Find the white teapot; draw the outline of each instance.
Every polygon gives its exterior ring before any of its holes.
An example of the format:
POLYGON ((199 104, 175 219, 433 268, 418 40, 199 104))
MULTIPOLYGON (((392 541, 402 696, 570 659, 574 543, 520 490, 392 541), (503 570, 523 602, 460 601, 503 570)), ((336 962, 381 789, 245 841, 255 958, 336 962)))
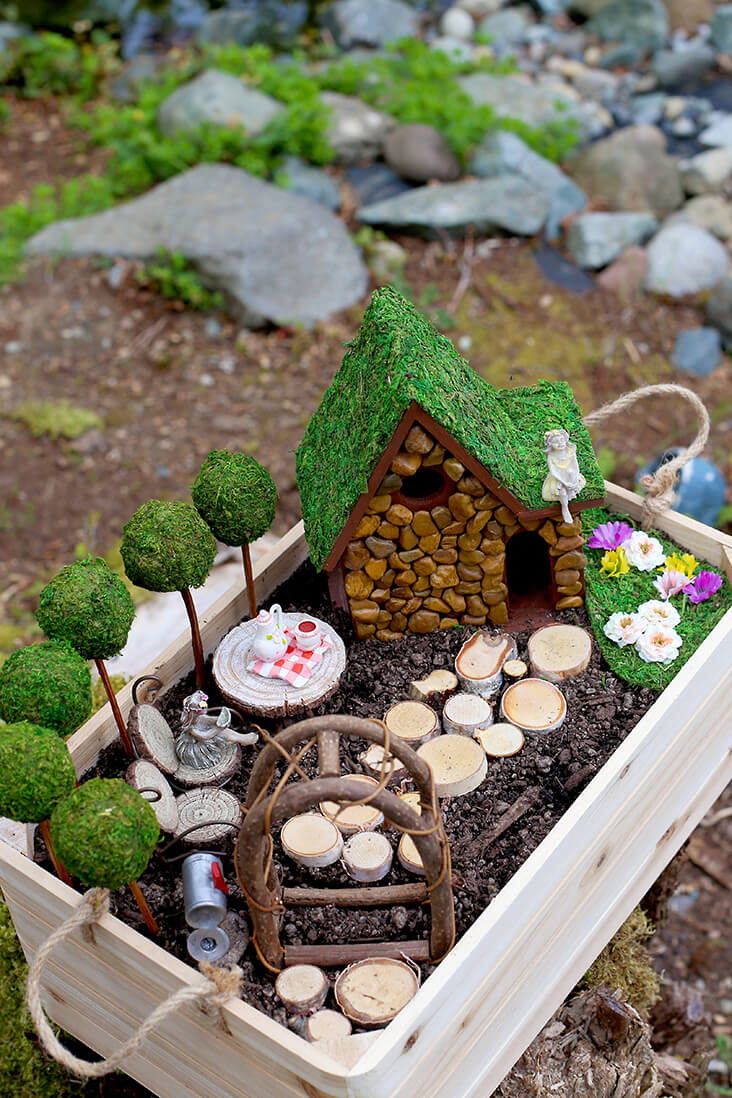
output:
POLYGON ((256 659, 269 662, 277 659, 285 654, 289 643, 285 631, 282 618, 282 610, 280 604, 274 604, 269 610, 261 609, 256 618, 257 625, 251 652, 256 659))

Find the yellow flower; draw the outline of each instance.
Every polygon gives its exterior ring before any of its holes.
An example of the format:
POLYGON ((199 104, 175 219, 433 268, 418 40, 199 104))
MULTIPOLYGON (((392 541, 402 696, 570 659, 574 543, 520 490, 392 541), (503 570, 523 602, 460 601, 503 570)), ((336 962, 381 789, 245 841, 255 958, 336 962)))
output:
POLYGON ((608 573, 610 577, 616 578, 629 572, 630 568, 624 549, 620 548, 605 552, 601 560, 601 570, 608 573))
POLYGON ((686 553, 680 555, 675 553, 665 558, 665 569, 678 571, 692 579, 694 572, 698 565, 698 562, 692 554, 686 553))

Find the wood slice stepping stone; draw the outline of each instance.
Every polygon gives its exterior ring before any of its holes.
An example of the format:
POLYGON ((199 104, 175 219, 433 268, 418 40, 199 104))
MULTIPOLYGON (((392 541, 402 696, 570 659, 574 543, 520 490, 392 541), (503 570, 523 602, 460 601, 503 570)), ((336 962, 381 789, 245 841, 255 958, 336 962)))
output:
POLYGON ((296 862, 309 868, 322 868, 332 864, 340 858, 343 850, 343 840, 341 832, 333 822, 321 814, 312 812, 298 815, 286 821, 281 830, 280 838, 283 848, 289 857, 296 862))
POLYGON ((327 1040, 338 1040, 351 1034, 352 1030, 351 1022, 339 1011, 328 1009, 322 1009, 311 1015, 306 1021, 304 1033, 306 1039, 310 1041, 327 1040))
POLYGON ((389 782, 399 782, 407 775, 407 767, 399 760, 389 753, 385 763, 385 751, 383 746, 379 744, 373 744, 358 757, 360 761, 371 776, 379 781, 384 773, 388 775, 389 782))
POLYGON ((344 970, 336 980, 334 992, 336 1001, 343 1012, 352 1022, 365 1027, 383 1026, 393 1019, 415 995, 419 988, 419 978, 413 966, 401 961, 380 957, 356 962, 344 970))
POLYGON ((520 659, 514 659, 505 661, 502 669, 504 677, 510 682, 517 681, 527 675, 528 671, 527 663, 520 659))
POLYGON ((127 783, 140 792, 144 799, 148 800, 155 813, 162 831, 169 833, 175 832, 178 823, 179 815, 175 796, 166 778, 155 764, 145 759, 136 759, 128 767, 125 777, 127 783))
MULTIPOLYGON (((350 835, 358 831, 373 830, 380 826, 384 820, 383 813, 372 804, 358 804, 350 802, 344 802, 342 806, 334 802, 326 801, 319 805, 320 810, 326 818, 335 823, 338 828, 343 834, 350 835)), ((349 775, 349 780, 364 784, 364 799, 377 788, 379 783, 374 779, 365 775, 349 775)))
POLYGON ((299 621, 305 619, 317 621, 323 635, 329 639, 331 646, 314 667, 310 678, 304 686, 297 687, 280 678, 267 678, 256 674, 248 669, 252 646, 257 628, 256 619, 245 622, 231 630, 223 639, 216 650, 213 661, 213 676, 226 702, 245 713, 274 718, 295 715, 316 707, 330 697, 337 689, 346 664, 345 645, 331 625, 302 613, 282 613, 283 626, 293 633, 299 621))
POLYGON ((434 780, 437 797, 457 797, 471 792, 481 784, 487 773, 487 760, 483 748, 474 739, 461 735, 442 735, 421 746, 416 752, 430 768, 434 780))
POLYGON ((307 964, 289 966, 279 973, 275 982, 275 991, 288 1012, 297 1015, 304 1015, 321 1007, 327 996, 330 984, 326 975, 318 966, 307 964))
POLYGON ((374 882, 384 878, 391 868, 393 853, 391 844, 383 833, 374 831, 355 833, 345 844, 343 852, 343 862, 347 872, 354 880, 364 883, 374 882))
POLYGON ((592 641, 588 632, 578 626, 563 624, 552 624, 536 630, 531 636, 528 643, 528 655, 533 675, 557 683, 580 674, 589 666, 592 653, 592 641))
POLYGON ((461 687, 465 691, 475 693, 485 698, 491 697, 499 691, 502 681, 502 668, 504 663, 517 655, 516 643, 513 637, 505 635, 492 635, 480 631, 463 644, 455 660, 455 668, 461 687))
POLYGON ((523 748, 525 740, 523 732, 517 726, 507 723, 497 723, 475 733, 475 738, 489 757, 509 757, 515 755, 523 748))
POLYGON ((420 701, 410 700, 397 703, 388 710, 384 717, 384 722, 390 733, 398 736, 411 747, 415 748, 439 733, 440 729, 439 719, 435 710, 425 703, 420 701))
POLYGON ((153 705, 142 703, 133 707, 128 718, 128 731, 133 744, 140 757, 150 761, 176 784, 185 788, 225 784, 241 767, 241 748, 233 743, 224 742, 222 758, 217 765, 199 769, 180 763, 175 747, 175 734, 161 712, 153 705))
POLYGON ((457 677, 453 672, 446 669, 436 669, 423 679, 410 682, 409 694, 411 699, 424 702, 429 705, 442 707, 449 696, 459 687, 457 677))
POLYGON ((415 844, 411 836, 407 834, 403 834, 399 842, 397 852, 398 860, 405 870, 419 876, 425 876, 425 871, 422 860, 415 844))
POLYGON ((445 705, 443 712, 443 724, 446 733, 453 735, 473 736, 476 731, 492 723, 493 719, 493 713, 492 708, 488 701, 476 694, 460 693, 449 698, 445 705))
POLYGON ((538 733, 548 733, 560 727, 566 717, 567 709, 566 701, 560 690, 552 683, 540 678, 527 678, 515 683, 506 690, 501 701, 501 714, 507 721, 516 725, 525 732, 538 733))
POLYGON ((179 817, 178 825, 174 833, 182 841, 191 845, 202 846, 217 843, 235 836, 241 821, 241 810, 238 799, 224 790, 215 788, 200 788, 187 791, 176 799, 179 817), (197 829, 183 834, 195 825, 197 829))

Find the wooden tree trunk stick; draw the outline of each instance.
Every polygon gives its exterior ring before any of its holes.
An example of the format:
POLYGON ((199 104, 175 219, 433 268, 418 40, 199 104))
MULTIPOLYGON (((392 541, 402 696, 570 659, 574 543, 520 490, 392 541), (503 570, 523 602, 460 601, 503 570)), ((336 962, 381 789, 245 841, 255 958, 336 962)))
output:
POLYGON ((57 875, 62 882, 73 887, 73 881, 67 869, 58 859, 54 850, 50 836, 49 820, 44 820, 39 825, 39 830, 57 875))
POLYGON ((250 548, 248 543, 244 543, 241 547, 244 567, 249 608, 250 618, 252 619, 256 618, 258 610, 254 585, 250 548))
POLYGON ((129 885, 130 890, 142 915, 148 930, 152 934, 156 936, 159 934, 159 927, 144 897, 139 885, 136 881, 131 881, 129 885))
POLYGON ((311 964, 322 967, 341 967, 357 961, 378 957, 386 957, 397 960, 407 957, 417 962, 426 963, 430 961, 430 953, 429 942, 425 940, 414 940, 410 941, 344 943, 346 944, 296 945, 286 946, 284 952, 286 966, 297 964, 311 964))
POLYGON ((205 668, 200 630, 195 606, 190 588, 184 588, 181 593, 186 609, 190 624, 196 675, 196 683, 199 689, 205 690, 205 668))
POLYGON ((467 858, 472 859, 482 857, 490 846, 514 823, 527 811, 536 805, 539 797, 539 791, 537 787, 531 787, 516 800, 499 818, 492 826, 482 832, 468 846, 466 852, 467 858))
POLYGON ((321 777, 339 777, 341 772, 340 759, 340 743, 338 733, 331 731, 325 730, 319 732, 317 737, 318 749, 318 769, 321 777))
POLYGON ((124 721, 104 663, 101 659, 96 659, 95 664, 109 701, 120 736, 120 740, 124 750, 128 758, 135 759, 135 753, 124 721))
POLYGON ((283 901, 286 906, 325 906, 330 904, 345 907, 360 907, 385 906, 402 903, 420 903, 429 899, 425 883, 410 883, 401 885, 349 888, 310 888, 306 887, 284 888, 283 893, 283 901))

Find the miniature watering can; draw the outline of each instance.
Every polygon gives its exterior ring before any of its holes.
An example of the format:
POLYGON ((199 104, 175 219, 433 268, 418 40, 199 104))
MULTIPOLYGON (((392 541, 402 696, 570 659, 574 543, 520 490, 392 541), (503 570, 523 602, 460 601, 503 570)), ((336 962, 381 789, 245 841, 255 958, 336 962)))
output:
POLYGON ((260 610, 256 620, 257 626, 251 651, 255 658, 266 661, 273 661, 284 655, 288 646, 288 641, 283 623, 281 606, 275 603, 269 610, 260 610))

